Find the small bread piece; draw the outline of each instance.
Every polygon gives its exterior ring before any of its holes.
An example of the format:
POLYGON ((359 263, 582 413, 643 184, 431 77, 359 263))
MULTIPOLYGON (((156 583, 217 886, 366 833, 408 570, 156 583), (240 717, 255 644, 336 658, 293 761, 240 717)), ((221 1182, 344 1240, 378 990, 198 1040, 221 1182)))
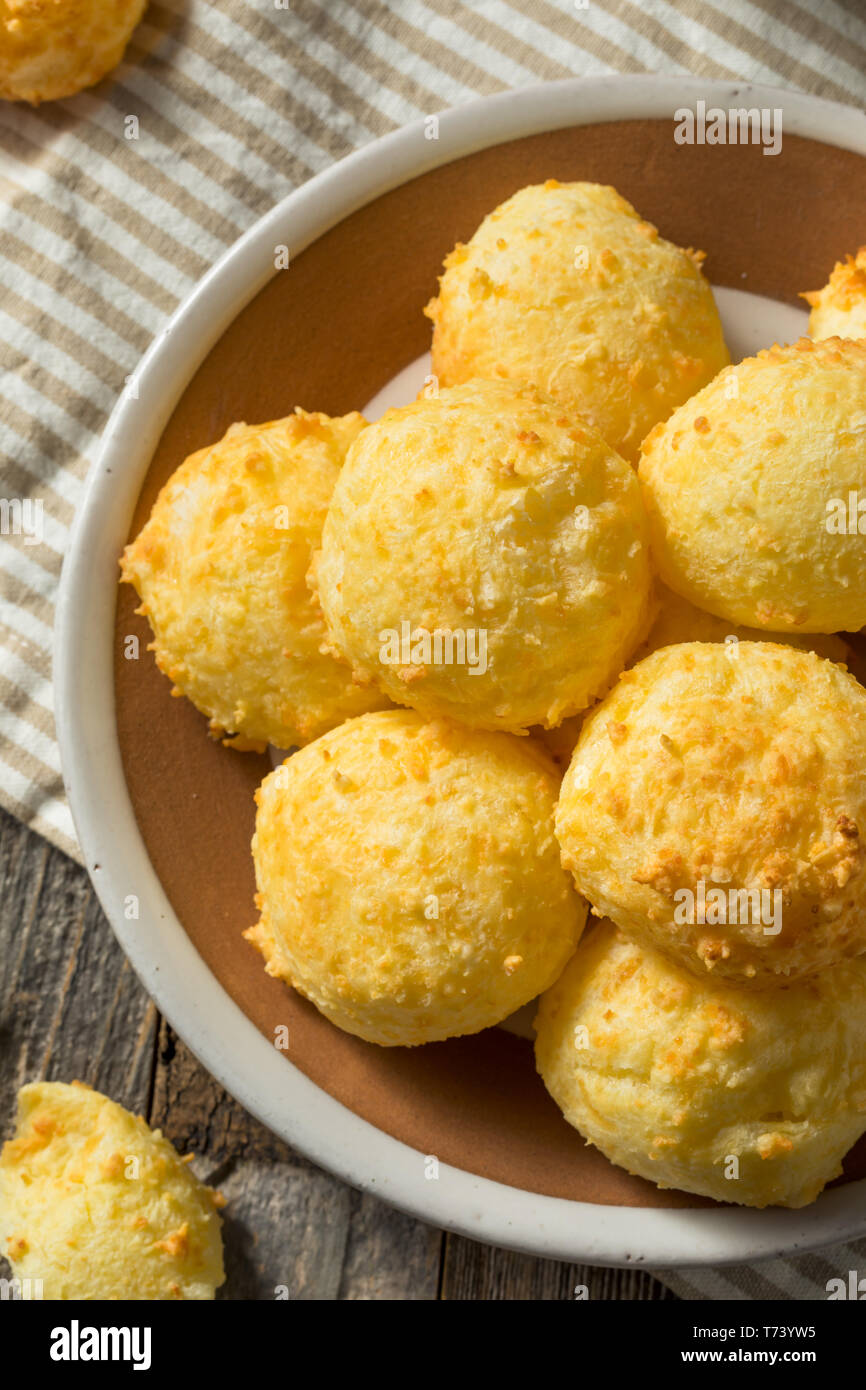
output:
POLYGON ((134 584, 154 633, 153 648, 158 666, 211 722, 211 732, 241 750, 273 744, 286 749, 303 744, 350 717, 387 703, 376 690, 354 681, 347 665, 322 649, 327 636, 321 614, 305 580, 346 451, 366 425, 358 413, 335 419, 298 410, 290 417, 258 426, 233 425, 220 442, 194 453, 175 472, 160 493, 146 526, 126 549, 121 562, 122 580, 134 584))
POLYGON ((866 245, 854 257, 847 255, 844 262, 837 262, 826 286, 816 292, 805 292, 802 297, 810 304, 809 335, 816 342, 832 337, 853 338, 866 338, 866 245))
POLYGON ((696 643, 664 647, 622 675, 617 686, 587 718, 561 789, 556 824, 564 862, 597 912, 696 971, 762 987, 815 972, 866 949, 866 775, 866 690, 841 666, 782 644, 739 642, 736 647, 696 643))
POLYGON ((858 630, 866 624, 866 549, 860 527, 866 526, 866 343, 835 338, 816 344, 805 338, 791 347, 774 347, 727 369, 651 434, 644 444, 639 471, 651 527, 653 557, 662 582, 694 604, 729 621, 767 631, 821 633, 858 630))
POLYGON ((67 97, 95 84, 120 63, 128 41, 145 8, 146 0, 0 0, 0 100, 24 100, 32 104, 67 97))
POLYGON ((19 1093, 17 1131, 0 1153, 0 1249, 9 1259, 16 1277, 41 1282, 45 1300, 210 1300, 224 1280, 219 1193, 201 1183, 162 1134, 103 1095, 83 1085, 40 1082, 23 1087, 19 1093))
POLYGON ((351 662, 358 680, 375 680, 388 697, 432 717, 452 717, 473 727, 522 732, 535 723, 551 727, 583 709, 610 686, 646 627, 651 574, 640 493, 633 470, 591 429, 532 388, 509 382, 474 381, 388 412, 356 438, 336 486, 313 571, 333 647, 351 662))
POLYGON ((444 721, 427 723, 413 711, 390 710, 353 719, 295 754, 265 779, 257 795, 258 811, 253 847, 261 919, 246 935, 264 954, 268 972, 292 984, 338 1027, 380 1045, 414 1045, 478 1031, 501 1021, 553 982, 576 945, 587 914, 561 865, 553 830, 553 813, 560 778, 535 740, 470 730, 444 721))
POLYGON ((808 1205, 841 1170, 841 1159, 866 1128, 866 957, 832 966, 819 976, 771 991, 742 991, 707 976, 700 981, 652 949, 629 940, 610 923, 593 925, 558 981, 541 1000, 536 1022, 536 1061, 544 1083, 568 1121, 613 1162, 659 1185, 754 1207, 808 1205))
POLYGON ((548 182, 523 188, 487 216, 467 245, 458 244, 446 259, 438 296, 424 310, 433 321, 432 370, 444 387, 476 377, 505 377, 532 382, 590 422, 616 450, 633 463, 645 435, 730 361, 711 289, 701 272, 702 253, 683 250, 662 238, 614 188, 591 183, 548 182))

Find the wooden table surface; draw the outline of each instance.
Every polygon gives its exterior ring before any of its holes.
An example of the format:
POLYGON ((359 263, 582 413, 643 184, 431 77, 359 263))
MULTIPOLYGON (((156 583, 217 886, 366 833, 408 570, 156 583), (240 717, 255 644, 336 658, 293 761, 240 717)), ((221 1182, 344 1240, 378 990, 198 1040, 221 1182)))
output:
POLYGON ((372 1196, 361 1194, 307 1161, 249 1116, 199 1065, 158 1012, 128 965, 103 915, 83 869, 0 810, 0 1140, 13 1131, 16 1089, 35 1079, 86 1081, 164 1131, 180 1151, 196 1153, 195 1171, 225 1193, 226 1280, 218 1299, 273 1299, 278 1286, 286 1286, 292 1299, 479 1300, 572 1299, 576 1285, 585 1285, 594 1299, 662 1299, 675 1297, 648 1274, 635 1270, 610 1270, 527 1257, 455 1236, 399 1213, 372 1196))

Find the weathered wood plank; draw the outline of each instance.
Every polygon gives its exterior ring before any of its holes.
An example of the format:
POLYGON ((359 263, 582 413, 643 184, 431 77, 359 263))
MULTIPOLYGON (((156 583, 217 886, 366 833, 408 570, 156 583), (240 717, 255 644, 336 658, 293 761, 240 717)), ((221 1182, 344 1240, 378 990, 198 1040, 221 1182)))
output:
POLYGON ((225 1224, 227 1283, 219 1296, 228 1299, 352 1300, 517 1299, 573 1298, 576 1284, 586 1283, 592 1298, 656 1298, 673 1296, 643 1272, 600 1270, 528 1258, 451 1236, 395 1211, 371 1196, 359 1194, 305 1160, 245 1113, 202 1068, 159 1016, 117 946, 83 869, 0 810, 0 1140, 12 1130, 16 1089, 34 1079, 85 1080, 163 1129, 182 1152, 195 1152, 199 1175, 219 1185, 229 1201, 225 1224))
POLYGON ((646 1272, 633 1269, 612 1269, 540 1259, 481 1244, 458 1236, 449 1235, 446 1240, 440 1297, 444 1300, 509 1300, 528 1301, 577 1299, 577 1289, 585 1290, 589 1300, 660 1300, 676 1298, 671 1292, 646 1272))
POLYGON ((442 1231, 403 1214, 370 1195, 351 1192, 351 1216, 343 1276, 338 1297, 343 1300, 431 1301, 437 1299, 442 1255, 445 1237, 442 1231))
POLYGON ((226 1228, 227 1263, 232 1269, 230 1284, 222 1296, 263 1300, 280 1296, 295 1300, 436 1298, 439 1269, 440 1233, 393 1211, 374 1198, 362 1196, 313 1165, 275 1137, 247 1113, 215 1083, 163 1021, 151 1117, 181 1151, 197 1152, 204 1161, 195 1165, 202 1177, 217 1184, 228 1200, 226 1228))
POLYGON ((22 1083, 38 1079, 83 1080, 110 1095, 129 1108, 143 1113, 147 1107, 154 1059, 157 1013, 129 967, 103 916, 84 870, 5 814, 0 819, 0 1082, 0 1127, 5 1135, 14 1120, 14 1094, 22 1083))
MULTIPOLYGON (((0 1142, 14 1129, 16 1091, 26 1082, 41 1079, 86 1081, 140 1114, 147 1110, 156 1045, 157 1013, 128 965, 101 913, 85 871, 5 813, 0 811, 0 1142)), ((7 1263, 0 1257, 0 1273, 9 1275, 7 1263)))

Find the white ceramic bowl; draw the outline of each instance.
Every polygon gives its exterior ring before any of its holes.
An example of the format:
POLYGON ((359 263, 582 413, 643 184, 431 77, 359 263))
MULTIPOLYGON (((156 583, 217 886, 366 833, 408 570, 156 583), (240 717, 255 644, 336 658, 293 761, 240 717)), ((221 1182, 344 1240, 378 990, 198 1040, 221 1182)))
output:
POLYGON ((256 224, 212 269, 152 345, 108 424, 101 454, 91 473, 64 567, 57 616, 57 721, 66 786, 86 863, 107 917, 140 979, 177 1032, 220 1083, 271 1129, 325 1168, 422 1219, 478 1239, 543 1256, 605 1264, 692 1265, 752 1260, 826 1245, 866 1234, 866 1182, 854 1183, 826 1192, 815 1205, 800 1211, 727 1209, 664 1210, 594 1205, 528 1193, 441 1163, 438 1182, 421 1181, 418 1153, 362 1120, 313 1084, 268 1043, 212 976, 178 922, 146 854, 126 788, 115 725, 112 655, 118 555, 126 540, 140 486, 164 426, 190 376, 229 324, 273 274, 273 246, 288 242, 297 253, 357 208, 427 169, 501 142, 549 130, 609 120, 668 118, 682 105, 783 107, 785 134, 802 135, 866 155, 866 116, 849 108, 772 89, 681 79, 639 77, 564 81, 501 94, 440 114, 438 141, 424 140, 420 122, 371 144, 305 184, 256 224), (139 895, 140 921, 126 921, 121 904, 131 891, 139 895))

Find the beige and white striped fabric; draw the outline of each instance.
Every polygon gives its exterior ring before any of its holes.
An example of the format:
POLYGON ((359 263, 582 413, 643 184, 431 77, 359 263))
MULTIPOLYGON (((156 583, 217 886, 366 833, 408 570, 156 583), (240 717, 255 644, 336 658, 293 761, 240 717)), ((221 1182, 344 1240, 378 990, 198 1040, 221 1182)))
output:
POLYGON ((680 1297, 686 1300, 707 1299, 715 1301, 781 1300, 839 1300, 852 1298, 860 1287, 866 1292, 866 1241, 858 1241, 791 1258, 762 1261, 750 1266, 741 1265, 725 1267, 653 1271, 680 1297))
MULTIPOLYGON (((304 180, 352 150, 407 121, 494 91, 575 75, 662 72, 742 79, 798 88, 862 107, 866 93, 866 13, 861 0, 482 0, 176 0, 152 0, 117 73, 88 94, 35 108, 0 103, 0 469, 0 803, 74 856, 78 853, 62 786, 52 711, 51 657, 53 609, 67 534, 107 416, 149 342, 204 271, 256 218, 304 180)), ((730 1277, 716 1273, 707 1291, 717 1297, 730 1277)), ((689 1297, 702 1289, 697 1276, 689 1276, 689 1297)))

